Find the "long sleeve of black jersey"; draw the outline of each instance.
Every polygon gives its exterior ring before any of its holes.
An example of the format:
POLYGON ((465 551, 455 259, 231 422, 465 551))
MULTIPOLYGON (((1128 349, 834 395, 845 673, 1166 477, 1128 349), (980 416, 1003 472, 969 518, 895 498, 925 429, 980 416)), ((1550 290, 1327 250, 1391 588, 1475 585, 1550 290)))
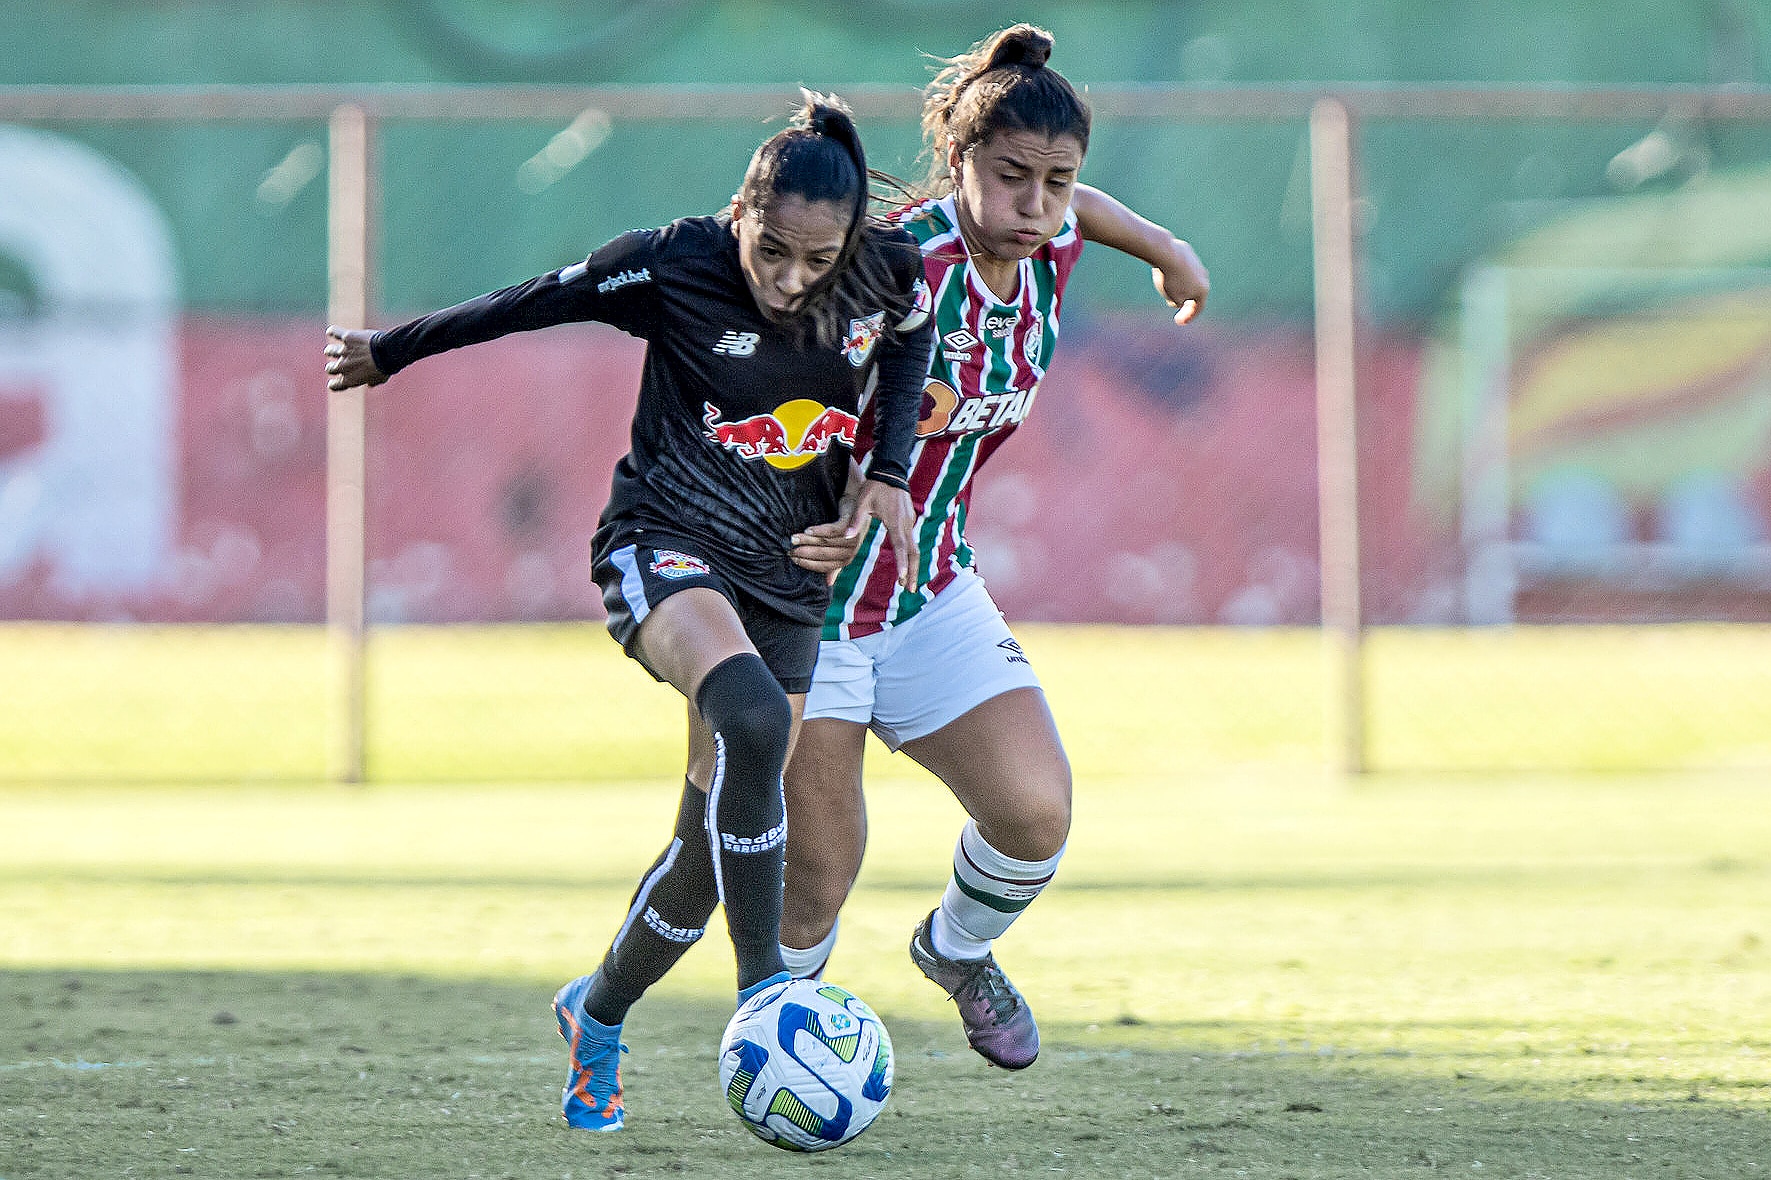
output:
POLYGON ((378 369, 390 376, 419 359, 519 332, 536 330, 559 324, 590 321, 605 322, 636 336, 646 336, 656 317, 652 270, 656 265, 656 231, 635 231, 618 237, 597 250, 584 261, 466 301, 372 335, 369 349, 378 369))
POLYGON ((864 465, 865 476, 908 490, 909 461, 935 341, 933 321, 923 314, 920 323, 882 345, 877 362, 877 383, 872 396, 874 443, 864 465))
POLYGON ((876 361, 876 382, 872 396, 873 444, 864 465, 864 475, 908 490, 909 461, 935 341, 930 290, 924 278, 922 254, 914 238, 900 227, 881 234, 881 243, 900 290, 906 293, 906 304, 876 361))

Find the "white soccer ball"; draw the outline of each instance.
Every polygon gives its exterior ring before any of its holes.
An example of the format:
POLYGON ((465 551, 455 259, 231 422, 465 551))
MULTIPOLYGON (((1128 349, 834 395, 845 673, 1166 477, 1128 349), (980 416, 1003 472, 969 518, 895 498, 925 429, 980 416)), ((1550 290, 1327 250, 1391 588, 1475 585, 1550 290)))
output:
POLYGON ((890 1094, 893 1078, 892 1042, 885 1027, 868 1005, 840 986, 816 980, 794 980, 765 990, 741 1005, 727 1026, 721 1045, 720 1080, 729 1103, 748 1129, 766 1142, 787 1150, 810 1152, 825 1150, 853 1140, 875 1120, 890 1094))

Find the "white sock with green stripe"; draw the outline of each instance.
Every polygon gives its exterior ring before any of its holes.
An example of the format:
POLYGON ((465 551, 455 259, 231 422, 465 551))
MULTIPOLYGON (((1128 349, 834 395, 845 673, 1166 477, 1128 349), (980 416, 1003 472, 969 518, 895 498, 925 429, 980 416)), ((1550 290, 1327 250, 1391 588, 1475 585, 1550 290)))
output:
POLYGON ((967 821, 954 852, 953 872, 931 926, 930 936, 937 954, 953 959, 979 959, 990 953, 992 941, 1001 936, 1051 880, 1065 849, 1061 848, 1047 860, 1032 862, 1011 859, 988 844, 980 834, 975 821, 967 821))

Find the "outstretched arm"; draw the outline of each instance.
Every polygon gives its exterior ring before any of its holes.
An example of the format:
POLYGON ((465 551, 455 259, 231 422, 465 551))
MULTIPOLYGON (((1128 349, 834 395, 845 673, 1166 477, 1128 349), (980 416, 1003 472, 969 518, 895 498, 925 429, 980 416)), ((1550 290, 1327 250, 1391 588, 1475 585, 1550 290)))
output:
POLYGON ((1210 287, 1208 272, 1191 246, 1163 227, 1144 218, 1113 197, 1091 186, 1078 184, 1074 188, 1071 201, 1083 238, 1126 253, 1152 266, 1152 282, 1171 307, 1176 308, 1175 321, 1178 326, 1190 322, 1203 309, 1210 287))

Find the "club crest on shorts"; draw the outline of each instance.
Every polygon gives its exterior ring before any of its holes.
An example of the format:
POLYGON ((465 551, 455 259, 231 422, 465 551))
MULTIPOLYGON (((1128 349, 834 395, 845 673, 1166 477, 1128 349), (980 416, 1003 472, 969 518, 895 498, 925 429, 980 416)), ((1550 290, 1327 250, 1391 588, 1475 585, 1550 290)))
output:
POLYGON ((706 562, 694 556, 676 551, 675 550, 653 550, 653 560, 650 565, 650 571, 656 576, 672 580, 710 574, 710 569, 706 562))
POLYGON ((851 366, 860 368, 866 361, 882 333, 885 313, 881 311, 862 318, 851 319, 849 328, 841 347, 851 366))

